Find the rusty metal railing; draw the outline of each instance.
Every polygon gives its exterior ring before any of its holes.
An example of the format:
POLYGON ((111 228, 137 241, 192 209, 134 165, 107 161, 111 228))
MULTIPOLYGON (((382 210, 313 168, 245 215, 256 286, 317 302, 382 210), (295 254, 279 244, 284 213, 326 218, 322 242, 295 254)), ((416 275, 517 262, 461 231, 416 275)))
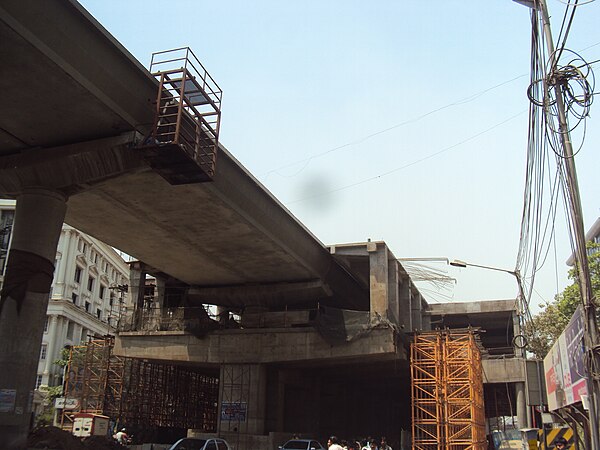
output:
POLYGON ((222 91, 191 50, 185 47, 152 54, 150 70, 159 81, 159 89, 157 94, 155 120, 151 136, 151 142, 158 145, 165 144, 174 144, 179 146, 198 163, 202 170, 211 178, 215 172, 220 126, 222 91))

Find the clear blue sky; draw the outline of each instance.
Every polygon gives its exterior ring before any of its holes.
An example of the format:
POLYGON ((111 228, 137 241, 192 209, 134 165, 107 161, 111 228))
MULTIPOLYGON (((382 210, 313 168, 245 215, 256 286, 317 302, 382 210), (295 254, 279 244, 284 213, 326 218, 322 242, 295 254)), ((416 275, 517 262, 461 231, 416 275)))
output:
MULTIPOLYGON (((325 244, 384 239, 397 257, 444 257, 513 270, 517 254, 525 172, 530 46, 530 10, 509 0, 354 1, 350 0, 270 1, 220 1, 84 0, 82 5, 147 68, 152 52, 189 45, 223 89, 221 142, 300 220, 325 244)), ((600 104, 595 104, 588 124, 586 142, 576 161, 587 229, 600 214, 598 171, 600 164, 600 104)), ((436 265, 458 281, 448 293, 453 301, 516 297, 517 287, 511 275, 472 268, 460 269, 436 265)), ((565 261, 571 252, 561 205, 556 222, 557 241, 536 281, 534 303, 550 298, 567 284, 565 261)), ((600 1, 579 7, 567 45, 589 61, 600 59, 600 1)), ((557 0, 547 0, 557 36, 565 5, 557 0)), ((430 302, 443 299, 437 295, 429 295, 430 302)))

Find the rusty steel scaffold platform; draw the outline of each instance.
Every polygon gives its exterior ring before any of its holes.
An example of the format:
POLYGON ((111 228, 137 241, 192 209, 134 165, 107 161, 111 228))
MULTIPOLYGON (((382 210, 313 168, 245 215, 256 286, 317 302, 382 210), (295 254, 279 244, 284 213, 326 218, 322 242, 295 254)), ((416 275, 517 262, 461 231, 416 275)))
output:
POLYGON ((439 330, 415 334, 411 349, 412 424, 413 450, 482 450, 486 448, 485 421, 481 356, 476 340, 476 332, 472 330, 439 330))

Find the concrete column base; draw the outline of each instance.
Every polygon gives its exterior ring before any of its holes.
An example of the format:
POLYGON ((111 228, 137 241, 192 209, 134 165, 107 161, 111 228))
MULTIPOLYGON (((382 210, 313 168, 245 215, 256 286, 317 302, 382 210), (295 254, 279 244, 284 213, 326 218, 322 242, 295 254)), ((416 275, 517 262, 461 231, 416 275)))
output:
MULTIPOLYGON (((240 437, 247 435, 262 435, 265 429, 266 411, 266 369, 264 365, 254 364, 225 364, 221 366, 219 394, 219 421, 218 426, 219 434, 232 433, 240 437)), ((246 450, 241 447, 236 447, 237 450, 246 450)))
POLYGON ((0 434, 4 448, 23 448, 29 429, 40 347, 53 275, 56 250, 66 210, 66 198, 58 193, 42 189, 32 189, 24 192, 17 199, 15 219, 4 284, 0 297, 0 365, 0 390, 3 390, 3 409, 0 413, 0 434))
POLYGON ((525 387, 525 382, 515 382, 516 404, 517 421, 520 429, 528 427, 527 418, 527 409, 525 387))

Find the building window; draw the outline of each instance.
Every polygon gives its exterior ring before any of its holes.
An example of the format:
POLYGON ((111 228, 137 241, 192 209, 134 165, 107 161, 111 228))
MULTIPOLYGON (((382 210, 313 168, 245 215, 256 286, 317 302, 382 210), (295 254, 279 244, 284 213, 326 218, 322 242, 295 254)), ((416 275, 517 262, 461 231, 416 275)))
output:
POLYGON ((96 312, 97 318, 100 319, 101 319, 101 309, 97 309, 96 312))
POLYGON ((78 295, 76 293, 72 293, 72 300, 73 304, 78 305, 78 295))
POLYGON ((90 276, 88 279, 87 287, 88 291, 92 292, 93 291, 94 283, 94 278, 90 276))
POLYGON ((99 298, 102 299, 104 298, 105 291, 105 287, 101 285, 99 291, 99 298))
POLYGON ((74 278, 75 282, 80 283, 81 278, 82 270, 80 267, 76 267, 75 272, 74 278))
POLYGON ((45 360, 47 356, 47 344, 42 344, 41 349, 40 356, 40 360, 45 360))
POLYGON ((37 375, 36 380, 35 389, 37 389, 41 386, 42 382, 42 375, 37 375))
POLYGON ((44 333, 47 333, 48 331, 48 317, 46 317, 44 329, 44 333))
POLYGON ((90 312, 90 303, 86 301, 85 304, 85 310, 86 312, 90 312))
POLYGON ((73 340, 74 326, 74 322, 69 322, 67 328, 67 339, 71 340, 71 341, 73 340))
POLYGON ((87 244, 81 238, 78 243, 78 249, 81 253, 85 254, 87 249, 87 244))

